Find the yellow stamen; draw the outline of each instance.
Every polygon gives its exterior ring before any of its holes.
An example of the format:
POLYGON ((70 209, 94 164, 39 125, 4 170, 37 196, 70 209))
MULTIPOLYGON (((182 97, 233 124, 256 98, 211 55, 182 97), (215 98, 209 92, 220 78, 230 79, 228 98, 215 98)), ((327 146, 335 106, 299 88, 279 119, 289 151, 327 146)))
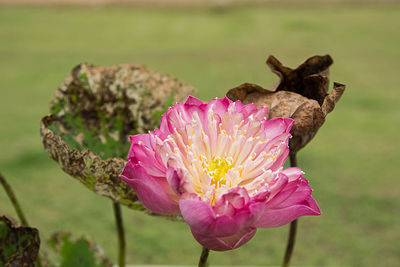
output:
POLYGON ((239 131, 242 126, 243 121, 240 121, 238 128, 239 131))
POLYGON ((215 185, 215 188, 220 188, 222 184, 223 185, 226 185, 226 177, 225 177, 227 173, 232 167, 233 166, 229 164, 226 159, 222 158, 215 158, 209 162, 208 165, 208 169, 209 173, 212 178, 211 181, 211 185, 215 185))
POLYGON ((214 192, 211 200, 211 205, 213 206, 215 203, 216 198, 216 194, 214 192))
POLYGON ((242 167, 239 172, 240 176, 241 177, 242 177, 244 169, 244 167, 242 167))

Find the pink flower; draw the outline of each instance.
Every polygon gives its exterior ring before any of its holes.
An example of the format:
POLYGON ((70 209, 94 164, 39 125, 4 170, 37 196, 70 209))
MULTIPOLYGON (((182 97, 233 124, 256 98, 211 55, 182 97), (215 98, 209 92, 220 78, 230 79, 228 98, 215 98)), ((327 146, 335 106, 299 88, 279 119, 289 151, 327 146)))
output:
POLYGON ((190 96, 184 104, 178 103, 172 107, 162 116, 160 128, 148 133, 132 136, 128 162, 120 177, 135 190, 139 198, 146 207, 156 213, 163 214, 181 214, 190 227, 193 234, 198 242, 209 249, 221 251, 237 248, 249 241, 256 233, 257 228, 269 228, 284 225, 301 216, 308 215, 319 215, 320 211, 315 201, 311 196, 312 191, 300 168, 292 168, 282 169, 289 152, 288 143, 293 120, 288 118, 278 118, 267 121, 267 109, 250 104, 245 106, 239 101, 233 102, 226 98, 212 100, 207 104, 196 98, 190 96))

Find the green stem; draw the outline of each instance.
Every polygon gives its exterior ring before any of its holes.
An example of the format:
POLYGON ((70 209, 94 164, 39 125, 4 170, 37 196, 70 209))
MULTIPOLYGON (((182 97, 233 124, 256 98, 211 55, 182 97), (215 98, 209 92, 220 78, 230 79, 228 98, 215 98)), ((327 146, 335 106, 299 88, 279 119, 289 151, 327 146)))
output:
POLYGON ((298 166, 297 161, 297 154, 295 151, 294 153, 290 153, 289 157, 290 159, 290 163, 291 167, 296 167, 298 166))
POLYGON ((126 244, 125 239, 124 229, 123 225, 122 214, 120 206, 121 205, 113 201, 113 205, 115 220, 117 229, 119 246, 119 257, 118 261, 119 263, 119 267, 124 267, 126 266, 125 259, 126 244))
POLYGON ((22 210, 11 187, 7 182, 4 176, 0 173, 0 181, 3 187, 7 194, 7 195, 11 202, 13 206, 22 225, 27 227, 28 225, 28 223, 22 210))
MULTIPOLYGON (((296 234, 297 230, 298 220, 296 219, 290 223, 289 235, 288 239, 285 253, 284 258, 282 265, 282 267, 289 267, 295 244, 296 238, 296 234)), ((290 153, 290 161, 291 167, 296 167, 297 165, 297 161, 296 152, 292 153, 290 153)))
POLYGON ((297 219, 290 223, 289 237, 288 238, 286 250, 284 258, 284 263, 283 261, 282 267, 289 267, 292 254, 294 249, 296 236, 297 226, 297 219))
MULTIPOLYGON (((27 227, 29 226, 25 216, 13 191, 11 187, 7 182, 4 176, 0 173, 0 182, 2 185, 15 210, 20 221, 23 226, 27 227)), ((36 261, 36 265, 37 267, 41 267, 41 261, 39 253, 38 253, 36 261)))
POLYGON ((204 247, 203 247, 201 255, 199 261, 198 267, 206 267, 207 265, 207 261, 209 254, 209 249, 204 247))

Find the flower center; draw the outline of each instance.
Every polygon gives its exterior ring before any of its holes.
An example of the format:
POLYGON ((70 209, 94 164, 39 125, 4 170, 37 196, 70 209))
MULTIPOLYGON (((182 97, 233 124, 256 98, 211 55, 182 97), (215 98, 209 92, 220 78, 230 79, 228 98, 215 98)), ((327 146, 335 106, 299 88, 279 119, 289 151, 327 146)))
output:
POLYGON ((226 179, 225 177, 227 172, 233 167, 226 159, 222 158, 214 158, 213 160, 209 161, 208 166, 208 168, 207 168, 212 179, 211 180, 211 185, 212 185, 216 188, 220 188, 222 184, 223 185, 226 185, 226 179))

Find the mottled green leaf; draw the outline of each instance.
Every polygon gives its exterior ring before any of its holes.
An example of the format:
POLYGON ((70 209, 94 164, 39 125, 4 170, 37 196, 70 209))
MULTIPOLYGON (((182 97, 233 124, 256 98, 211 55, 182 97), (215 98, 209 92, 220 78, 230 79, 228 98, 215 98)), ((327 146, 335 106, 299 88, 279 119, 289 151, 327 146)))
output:
POLYGON ((93 243, 89 239, 81 237, 81 238, 74 240, 71 239, 71 234, 63 232, 54 233, 49 241, 50 248, 51 246, 58 254, 60 262, 60 267, 111 267, 113 266, 109 259, 105 256, 101 248, 93 243))
MULTIPOLYGON (((51 115, 44 117, 41 122, 41 131, 44 147, 52 158, 58 162, 62 169, 97 194, 111 198, 115 202, 136 210, 140 210, 151 213, 141 204, 134 190, 119 178, 127 159, 130 146, 129 135, 142 134, 159 127, 161 116, 173 103, 186 100, 187 96, 196 92, 193 87, 169 75, 158 73, 140 65, 117 65, 108 67, 80 64, 73 69, 70 76, 57 88, 54 99, 50 103, 51 115)), ((170 219, 181 219, 174 216, 170 219)))

